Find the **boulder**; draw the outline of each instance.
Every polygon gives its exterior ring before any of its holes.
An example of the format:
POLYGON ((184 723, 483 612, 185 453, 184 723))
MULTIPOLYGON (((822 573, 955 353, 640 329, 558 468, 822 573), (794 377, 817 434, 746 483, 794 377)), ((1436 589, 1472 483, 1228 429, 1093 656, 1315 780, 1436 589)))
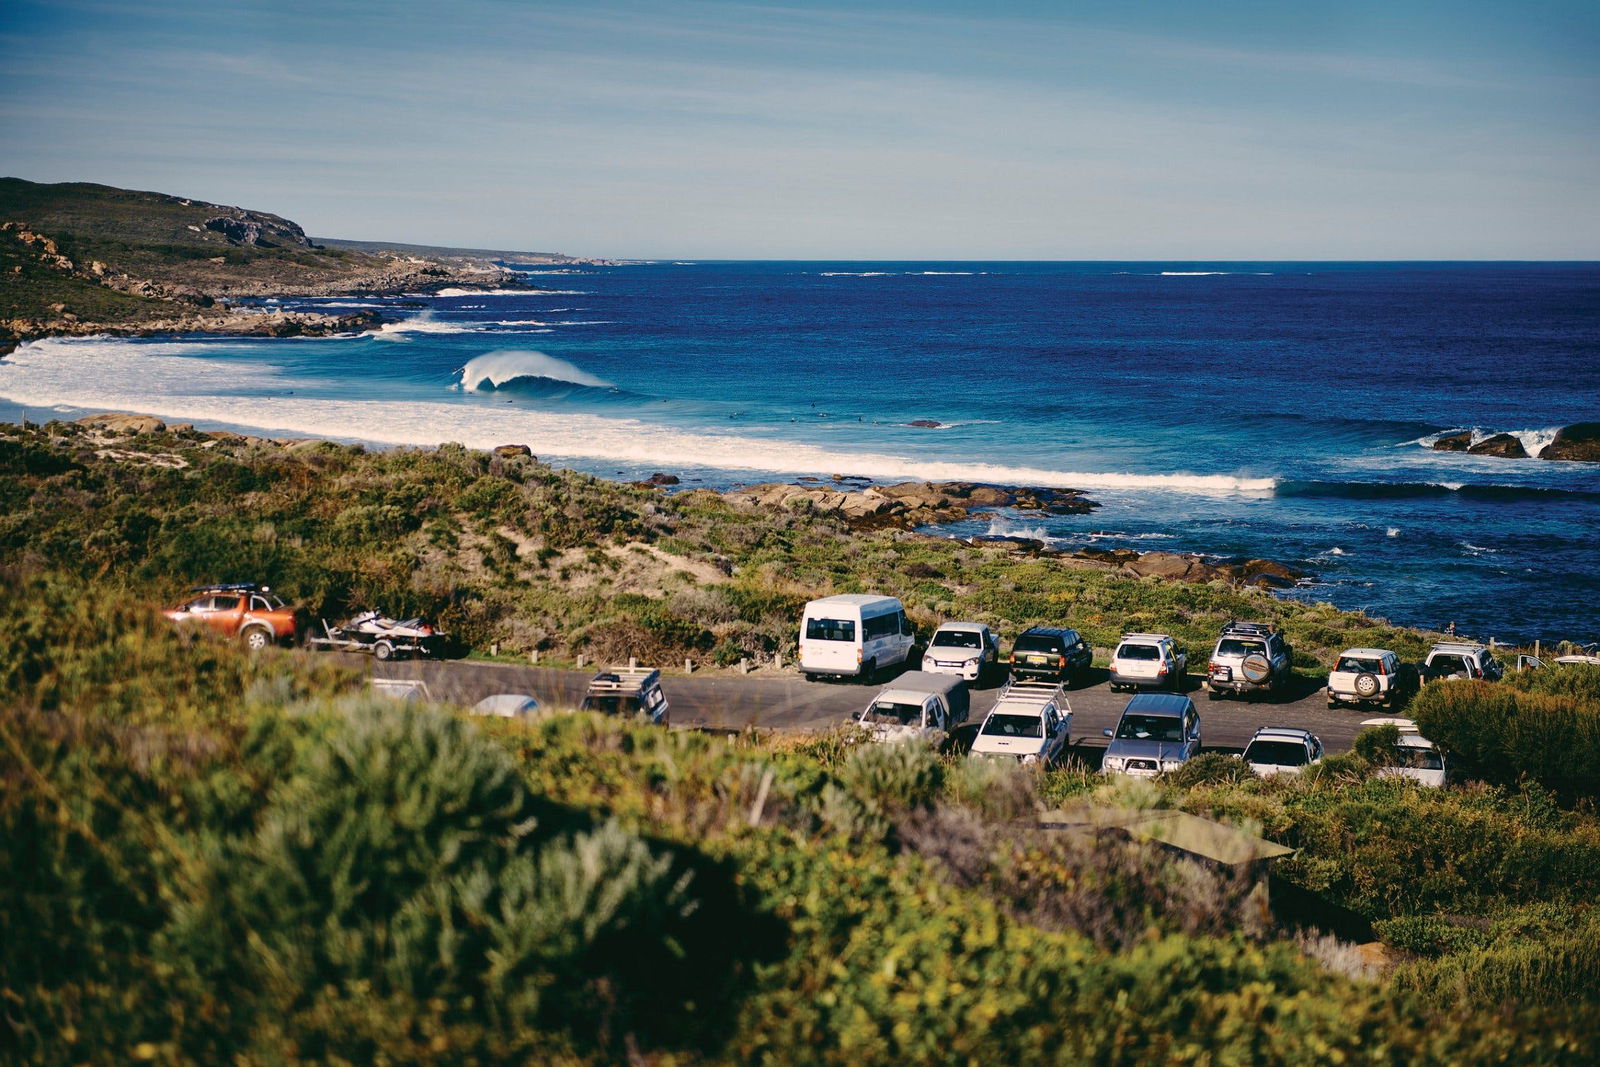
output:
POLYGON ((1203 582, 1219 576, 1219 572, 1197 556, 1160 552, 1149 552, 1141 555, 1135 560, 1124 565, 1124 569, 1137 576, 1203 582))
POLYGON ((495 456, 504 457, 522 456, 534 458, 530 447, 522 444, 506 444, 493 447, 492 451, 495 456))
POLYGON ((153 416, 116 413, 102 413, 77 419, 78 424, 101 428, 111 432, 133 434, 159 432, 166 429, 165 423, 153 416))
POLYGON ((660 472, 656 472, 651 475, 647 481, 650 485, 658 486, 675 485, 680 484, 681 479, 677 476, 660 472))
POLYGON ((1436 451, 1465 452, 1470 449, 1472 442, 1472 436, 1470 431, 1463 430, 1443 435, 1436 439, 1431 447, 1436 451))
POLYGON ((1551 460, 1600 462, 1600 422, 1587 422, 1569 425, 1559 430, 1550 444, 1539 453, 1540 458, 1551 460))
POLYGON ((918 428, 935 429, 940 428, 943 424, 937 420, 929 419, 915 419, 906 424, 907 426, 918 428))
POLYGON ((1508 433, 1498 433, 1471 445, 1467 450, 1470 454, 1496 456, 1506 458, 1527 458, 1527 453, 1520 439, 1508 433))

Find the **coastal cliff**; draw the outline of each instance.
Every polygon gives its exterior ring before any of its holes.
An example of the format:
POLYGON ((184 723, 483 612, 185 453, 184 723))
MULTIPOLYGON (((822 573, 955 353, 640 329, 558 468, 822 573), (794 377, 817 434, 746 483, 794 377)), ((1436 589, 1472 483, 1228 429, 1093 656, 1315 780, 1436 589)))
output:
MULTIPOLYGON (((309 238, 297 223, 270 213, 167 195, 84 183, 42 184, 15 178, 0 179, 0 352, 28 339, 62 334, 196 332, 270 336, 316 335, 369 328, 383 321, 377 314, 331 315, 237 307, 234 302, 264 298, 399 294, 432 291, 446 286, 489 288, 521 286, 520 276, 486 257, 433 249, 430 254, 381 246, 332 247, 309 238)), ((565 262, 567 257, 529 252, 530 261, 565 262)))

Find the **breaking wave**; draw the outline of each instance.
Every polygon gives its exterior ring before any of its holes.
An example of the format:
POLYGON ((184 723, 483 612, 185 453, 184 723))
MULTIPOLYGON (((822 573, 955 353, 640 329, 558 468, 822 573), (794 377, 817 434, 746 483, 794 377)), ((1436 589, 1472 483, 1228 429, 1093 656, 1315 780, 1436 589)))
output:
POLYGON ((497 350, 473 358, 461 368, 457 388, 484 391, 500 389, 519 381, 539 379, 597 388, 613 388, 612 383, 588 373, 571 363, 536 351, 526 350, 497 350))

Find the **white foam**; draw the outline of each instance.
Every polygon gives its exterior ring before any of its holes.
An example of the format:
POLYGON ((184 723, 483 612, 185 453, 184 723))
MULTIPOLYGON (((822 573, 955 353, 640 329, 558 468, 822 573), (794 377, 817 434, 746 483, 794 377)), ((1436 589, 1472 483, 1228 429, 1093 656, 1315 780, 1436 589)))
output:
POLYGON ((536 351, 526 350, 497 350, 473 358, 461 369, 459 387, 471 389, 496 388, 519 378, 541 378, 600 388, 613 387, 613 383, 589 374, 571 363, 536 351))
POLYGON ((1388 527, 1386 530, 1386 536, 1390 538, 1398 538, 1402 531, 1397 527, 1388 527))
POLYGON ((986 535, 993 537, 1021 537, 1047 543, 1052 539, 1043 526, 1039 525, 1027 526, 1016 524, 1002 516, 993 516, 986 535))
POLYGON ((438 290, 434 295, 443 298, 475 296, 513 296, 534 295, 541 290, 525 289, 493 289, 489 290, 455 287, 449 287, 438 290))
POLYGON ((820 276, 827 277, 882 277, 889 276, 891 272, 857 272, 834 271, 830 272, 820 272, 820 276))
POLYGON ((1227 275, 1234 272, 1218 271, 1162 271, 1159 276, 1168 277, 1185 277, 1218 276, 1227 275))
MULTIPOLYGON (((360 400, 289 394, 299 383, 282 368, 265 362, 200 358, 200 352, 249 351, 258 359, 261 347, 237 342, 146 343, 103 338, 54 338, 22 345, 0 365, 0 396, 22 406, 147 413, 174 420, 227 425, 285 434, 395 445, 430 445, 449 440, 484 449, 510 441, 527 444, 538 455, 731 470, 808 473, 848 470, 876 478, 1174 492, 1205 495, 1267 495, 1275 488, 1276 479, 1222 475, 1087 472, 830 449, 805 442, 718 432, 684 430, 631 418, 530 410, 521 406, 442 400, 360 400)), ((529 375, 603 386, 609 384, 563 361, 535 352, 497 352, 474 358, 467 377, 498 382, 529 375)), ((360 343, 316 338, 306 344, 360 343)))

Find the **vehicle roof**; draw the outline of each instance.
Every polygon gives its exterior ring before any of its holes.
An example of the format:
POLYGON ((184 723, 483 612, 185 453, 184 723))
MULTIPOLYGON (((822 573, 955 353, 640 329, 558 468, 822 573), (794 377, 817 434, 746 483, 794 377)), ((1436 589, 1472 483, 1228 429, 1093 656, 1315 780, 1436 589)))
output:
POLYGON ((1394 654, 1392 650, 1369 648, 1350 648, 1340 653, 1338 659, 1347 656, 1370 657, 1380 657, 1394 654))
POLYGON ((1391 725, 1402 731, 1414 733, 1418 732, 1417 724, 1412 719, 1400 717, 1378 717, 1361 721, 1359 725, 1366 727, 1373 727, 1391 725))
POLYGON ((1230 621, 1221 631, 1221 636, 1240 635, 1245 635, 1257 637, 1265 637, 1278 631, 1272 624, 1262 623, 1230 621))
POLYGON ((1430 647, 1429 655, 1437 652, 1456 653, 1473 653, 1487 650, 1487 645, 1475 642, 1436 642, 1430 647))
POLYGON ((887 595, 864 594, 839 594, 812 601, 806 605, 807 611, 824 606, 847 606, 859 608, 875 605, 887 601, 893 601, 898 604, 898 599, 887 595))
POLYGON ((659 681, 659 669, 643 667, 616 667, 607 669, 595 675, 588 684, 587 695, 637 692, 648 684, 659 681))
POLYGON ((1142 693, 1133 697, 1125 708, 1123 714, 1134 713, 1138 714, 1179 717, 1194 706, 1190 697, 1178 694, 1142 693))
POLYGON ((1076 634, 1076 630, 1070 627, 1062 627, 1037 625, 1030 627, 1017 636, 1019 637, 1037 634, 1065 634, 1069 633, 1076 634))
POLYGON ((1012 714, 1041 714, 1045 705, 1055 701, 1059 710, 1070 713, 1070 705, 1063 686, 1058 682, 1011 682, 1002 689, 990 713, 1001 712, 1012 714))
POLYGON ((270 586, 254 582, 237 582, 233 583, 215 583, 199 585, 190 588, 189 592, 193 593, 212 592, 272 592, 270 586))
POLYGON ((1119 642, 1143 642, 1172 641, 1170 635, 1159 633, 1125 633, 1119 638, 1119 642))
POLYGON ((1304 741, 1316 739, 1314 734, 1305 729, 1286 727, 1263 727, 1256 730, 1251 739, 1253 741, 1258 739, 1271 740, 1284 740, 1288 739, 1304 741))
POLYGON ((984 624, 972 622, 950 621, 942 623, 936 628, 935 632, 946 630, 973 632, 980 632, 990 629, 984 624))

